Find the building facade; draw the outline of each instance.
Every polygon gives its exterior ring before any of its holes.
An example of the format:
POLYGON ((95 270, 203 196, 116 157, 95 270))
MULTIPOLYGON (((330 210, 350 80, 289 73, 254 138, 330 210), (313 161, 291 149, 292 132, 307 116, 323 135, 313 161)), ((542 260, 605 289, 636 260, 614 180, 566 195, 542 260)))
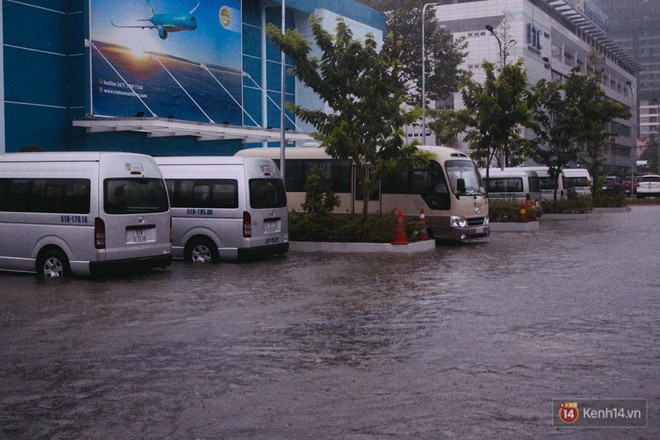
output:
MULTIPOLYGON (((631 107, 632 118, 628 120, 614 120, 608 129, 617 134, 610 144, 602 146, 602 156, 606 159, 605 167, 608 171, 626 173, 634 164, 637 133, 637 107, 633 92, 637 86, 635 73, 640 67, 629 55, 611 41, 603 28, 608 19, 587 1, 566 0, 485 0, 458 3, 439 6, 433 9, 439 22, 457 38, 464 37, 470 45, 462 67, 472 73, 475 80, 482 81, 486 78, 481 65, 484 59, 497 65, 502 62, 511 63, 522 58, 531 87, 542 79, 552 80, 568 76, 573 68, 577 66, 586 73, 588 56, 593 49, 604 55, 605 64, 602 86, 608 97, 631 107)), ((446 102, 438 103, 439 107, 460 109, 463 105, 459 93, 446 102)), ((587 160, 586 153, 581 153, 581 160, 587 160)), ((461 148, 467 150, 467 145, 462 144, 461 148)))
MULTIPOLYGON (((36 146, 46 151, 97 150, 132 151, 155 155, 230 155, 242 148, 271 142, 279 144, 281 120, 281 54, 266 35, 266 25, 272 24, 280 28, 282 21, 282 2, 265 0, 181 1, 163 0, 1 0, 0 5, 0 153, 18 151, 28 146, 36 146)), ((358 39, 370 33, 381 42, 385 31, 385 15, 354 0, 285 0, 286 29, 295 29, 312 41, 309 20, 312 14, 320 18, 324 27, 334 33, 337 19, 344 19, 358 39)), ((310 108, 323 108, 324 103, 288 73, 285 82, 286 101, 310 108)), ((309 140, 311 130, 287 111, 285 135, 287 142, 297 144, 309 140)))

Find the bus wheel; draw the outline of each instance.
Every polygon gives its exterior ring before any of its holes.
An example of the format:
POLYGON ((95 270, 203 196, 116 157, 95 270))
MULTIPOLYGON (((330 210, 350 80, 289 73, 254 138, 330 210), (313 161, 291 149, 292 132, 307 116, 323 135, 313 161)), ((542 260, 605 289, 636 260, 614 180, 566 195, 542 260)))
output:
POLYGON ((213 242, 209 239, 204 237, 198 237, 191 240, 186 247, 184 259, 189 262, 195 262, 210 263, 219 261, 219 256, 217 248, 213 242))
POLYGON ((36 265, 37 275, 41 278, 66 277, 70 276, 70 268, 68 259, 64 253, 58 249, 50 249, 43 252, 37 259, 36 265))

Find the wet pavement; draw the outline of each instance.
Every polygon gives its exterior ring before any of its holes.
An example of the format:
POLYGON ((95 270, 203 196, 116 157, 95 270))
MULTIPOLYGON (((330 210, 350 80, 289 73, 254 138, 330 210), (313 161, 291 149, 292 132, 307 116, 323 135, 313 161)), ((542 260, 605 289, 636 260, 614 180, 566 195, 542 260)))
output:
POLYGON ((405 439, 618 438, 652 439, 660 437, 660 226, 660 207, 635 207, 628 213, 597 214, 586 220, 542 222, 539 233, 496 233, 484 245, 440 246, 435 252, 412 255, 389 254, 365 255, 291 253, 284 257, 244 264, 194 265, 176 262, 167 270, 117 278, 40 281, 30 275, 0 274, 0 438, 21 439, 253 439, 405 439), (552 426, 552 398, 648 398, 647 428, 573 428, 552 426))

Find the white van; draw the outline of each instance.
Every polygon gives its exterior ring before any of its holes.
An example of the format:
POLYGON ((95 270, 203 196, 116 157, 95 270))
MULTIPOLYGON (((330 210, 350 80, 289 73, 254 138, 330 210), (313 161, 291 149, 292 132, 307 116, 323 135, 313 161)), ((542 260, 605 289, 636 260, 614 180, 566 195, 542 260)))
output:
MULTIPOLYGON (((542 200, 546 202, 550 201, 550 202, 554 201, 555 182, 553 180, 548 171, 548 167, 540 166, 530 166, 528 167, 515 167, 517 169, 536 172, 539 178, 539 182, 542 195, 542 200)), ((563 172, 557 180, 557 200, 565 200, 567 196, 564 184, 563 172)))
POLYGON ((110 266, 126 264, 131 266, 166 267, 171 263, 170 220, 169 204, 165 184, 159 169, 150 156, 127 153, 89 152, 63 152, 59 153, 20 153, 0 154, 0 269, 36 273, 41 277, 54 277, 95 274, 110 266))
POLYGON ((173 238, 173 256, 187 261, 206 262, 216 262, 222 259, 234 260, 287 253, 289 247, 287 199, 280 171, 272 160, 253 158, 219 157, 159 157, 155 158, 165 178, 172 206, 173 238))
POLYGON ((573 190, 580 196, 591 196, 592 179, 587 169, 583 168, 566 168, 562 169, 563 179, 563 186, 567 191, 573 190))
POLYGON ((486 169, 479 169, 485 184, 489 199, 499 199, 515 201, 518 203, 534 199, 538 218, 542 215, 542 205, 541 207, 542 196, 539 177, 537 172, 516 168, 506 168, 503 170, 499 168, 489 168, 488 178, 486 181, 486 169))

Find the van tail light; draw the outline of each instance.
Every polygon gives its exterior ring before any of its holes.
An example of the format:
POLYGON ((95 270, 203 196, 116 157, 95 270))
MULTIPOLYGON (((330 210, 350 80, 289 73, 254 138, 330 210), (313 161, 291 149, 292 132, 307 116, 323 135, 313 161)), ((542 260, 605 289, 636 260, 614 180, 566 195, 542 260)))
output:
POLYGON ((171 214, 170 216, 170 243, 174 242, 173 241, 173 222, 171 214))
POLYGON ((249 212, 245 211, 244 210, 243 217, 243 237, 248 238, 250 238, 252 234, 251 233, 252 226, 251 223, 251 216, 249 212))
POLYGON ((95 220, 95 227, 94 231, 95 241, 95 249, 105 249, 106 245, 106 230, 104 221, 100 218, 96 217, 95 220))

